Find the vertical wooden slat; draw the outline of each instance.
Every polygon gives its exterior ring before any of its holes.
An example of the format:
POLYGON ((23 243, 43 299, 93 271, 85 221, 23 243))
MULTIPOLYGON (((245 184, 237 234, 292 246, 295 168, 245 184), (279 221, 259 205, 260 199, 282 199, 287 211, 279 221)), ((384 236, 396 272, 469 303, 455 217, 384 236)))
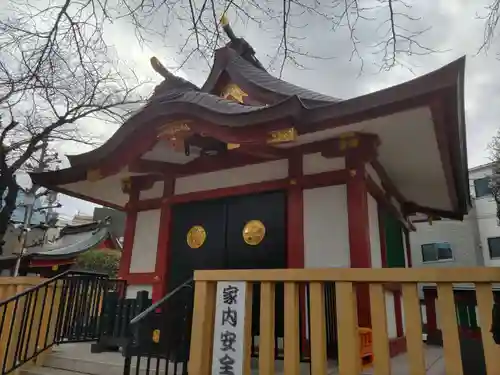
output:
POLYGON ((297 283, 287 282, 284 287, 284 338, 284 373, 288 375, 299 375, 300 371, 300 356, 299 333, 299 286, 297 283))
POLYGON ((243 375, 251 375, 251 362, 252 340, 252 322, 253 288, 253 283, 248 282, 246 286, 245 314, 244 331, 244 348, 243 371, 243 375))
POLYGON ((268 282, 262 282, 261 285, 260 327, 259 346, 259 374, 271 375, 274 374, 274 346, 275 342, 274 338, 275 334, 275 287, 274 283, 268 282))
POLYGON ((443 346, 445 363, 446 375, 463 375, 462 363, 456 313, 453 290, 452 284, 443 284, 437 284, 438 298, 438 304, 440 319, 440 324, 443 337, 443 346))
POLYGON ((489 329, 491 327, 492 319, 493 297, 491 286, 490 284, 476 284, 476 296, 479 313, 479 319, 481 323, 481 333, 484 350, 485 362, 488 375, 493 374, 500 374, 500 346, 495 344, 489 329))
POLYGON ((195 286, 191 341, 190 348, 190 359, 188 365, 189 368, 188 373, 193 374, 209 374, 211 371, 211 366, 213 342, 213 337, 216 296, 216 282, 196 281, 195 286))
POLYGON ((406 337, 407 349, 409 361, 410 375, 422 375, 426 374, 426 369, 422 337, 421 316, 420 304, 418 295, 417 284, 410 283, 406 283, 402 285, 404 313, 405 315, 406 337))
POLYGON ((389 345, 389 341, 387 329, 387 319, 385 298, 384 289, 382 284, 370 284, 369 288, 370 298, 371 317, 372 327, 372 343, 374 359, 374 375, 390 375, 391 371, 389 345))
MULTIPOLYGON (((353 288, 353 283, 349 282, 337 282, 335 287, 336 289, 336 300, 338 343, 339 369, 339 374, 346 375, 359 375, 360 366, 359 349, 359 340, 357 327, 356 294, 353 288)), ((310 321, 314 321, 314 316, 310 321)))
POLYGON ((310 330, 311 354, 311 373, 315 375, 326 375, 327 371, 326 335, 325 306, 325 299, 323 283, 313 282, 310 285, 310 309, 311 315, 310 322, 311 326, 310 330))

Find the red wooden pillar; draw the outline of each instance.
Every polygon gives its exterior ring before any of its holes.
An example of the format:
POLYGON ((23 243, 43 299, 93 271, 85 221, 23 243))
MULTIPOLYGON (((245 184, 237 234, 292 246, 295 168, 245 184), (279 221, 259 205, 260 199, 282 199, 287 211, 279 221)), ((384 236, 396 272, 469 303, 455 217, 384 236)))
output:
MULTIPOLYGON (((303 195, 303 188, 297 183, 303 174, 303 154, 294 154, 288 160, 288 174, 290 181, 287 193, 287 268, 304 268, 304 228, 303 224, 304 220, 303 195)), ((302 348, 308 354, 308 342, 306 336, 306 298, 305 287, 301 287, 299 294, 300 324, 300 332, 302 348)))
POLYGON ((137 210, 136 204, 139 199, 139 193, 140 191, 132 186, 132 187, 129 193, 129 201, 126 207, 126 220, 125 224, 122 254, 120 260, 118 275, 119 279, 127 279, 130 272, 131 259, 132 255, 135 232, 138 211, 137 210))
MULTIPOLYGON (((368 206, 368 193, 365 176, 365 163, 362 159, 354 157, 354 155, 347 155, 346 160, 346 166, 349 172, 347 183, 347 196, 350 260, 351 268, 371 268, 371 255, 368 206)), ((362 327, 371 327, 370 305, 368 285, 358 285, 357 290, 358 324, 362 327)))
POLYGON ((156 257, 155 272, 152 296, 153 303, 163 297, 167 292, 167 285, 169 265, 170 235, 171 213, 171 197, 174 193, 174 189, 175 179, 165 179, 162 199, 161 204, 160 223, 159 228, 156 257))
POLYGON ((425 290, 425 288, 423 292, 424 294, 424 298, 426 314, 427 322, 426 324, 427 328, 427 335, 431 335, 437 332, 438 328, 437 327, 436 304, 436 299, 437 295, 435 290, 425 290))

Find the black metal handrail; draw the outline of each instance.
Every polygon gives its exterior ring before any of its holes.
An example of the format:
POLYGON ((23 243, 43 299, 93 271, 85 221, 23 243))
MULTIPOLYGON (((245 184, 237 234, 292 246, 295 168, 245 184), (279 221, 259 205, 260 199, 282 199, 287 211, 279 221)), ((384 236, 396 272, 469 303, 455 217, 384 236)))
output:
POLYGON ((141 370, 152 375, 157 375, 170 373, 186 375, 191 333, 192 310, 194 297, 193 278, 190 278, 174 289, 135 317, 130 323, 130 330, 132 335, 123 353, 125 357, 124 375, 131 375, 132 362, 135 362, 134 370, 137 375, 141 370))
POLYGON ((96 340, 99 328, 99 318, 102 301, 108 291, 117 289, 124 293, 126 286, 126 282, 122 280, 111 280, 107 275, 93 272, 68 270, 33 287, 28 288, 21 292, 0 302, 0 336, 2 345, 0 347, 0 366, 2 375, 9 373, 35 358, 41 353, 54 345, 69 342, 87 342, 96 340))
POLYGON ((69 275, 84 275, 89 276, 104 277, 108 278, 109 276, 103 273, 98 273, 87 271, 78 271, 68 270, 61 273, 56 276, 45 281, 41 283, 26 289, 19 293, 4 300, 0 300, 0 308, 5 304, 10 302, 23 296, 35 290, 43 288, 43 287, 53 283, 53 282, 64 278, 69 275))
POLYGON ((194 280, 193 278, 190 278, 167 294, 159 300, 146 309, 130 321, 130 325, 134 325, 139 323, 143 320, 149 315, 154 312, 164 304, 168 300, 174 295, 182 289, 187 287, 192 288, 192 284, 194 280))

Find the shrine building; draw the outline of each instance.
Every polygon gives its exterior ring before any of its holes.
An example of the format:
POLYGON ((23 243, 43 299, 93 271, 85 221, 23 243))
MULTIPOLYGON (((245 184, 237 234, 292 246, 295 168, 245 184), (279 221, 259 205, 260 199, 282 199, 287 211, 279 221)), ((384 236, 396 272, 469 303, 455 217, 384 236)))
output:
MULTIPOLYGON (((411 267, 409 231, 413 231, 412 216, 423 215, 461 220, 470 208, 463 93, 465 60, 461 58, 439 69, 399 85, 345 100, 299 87, 270 75, 259 61, 253 48, 226 25, 225 30, 231 42, 216 51, 212 68, 203 86, 199 87, 171 73, 155 58, 151 59, 152 66, 163 78, 146 105, 131 117, 100 147, 84 154, 69 156, 71 168, 31 175, 34 182, 55 191, 98 204, 125 211, 127 216, 119 276, 129 282, 131 296, 139 290, 149 290, 155 301, 191 277, 195 269, 229 269, 363 267, 411 267)), ((387 319, 390 339, 397 345, 398 339, 405 337, 400 290, 386 288, 387 319)), ((358 318, 360 327, 370 327, 368 290, 358 290, 358 318)))

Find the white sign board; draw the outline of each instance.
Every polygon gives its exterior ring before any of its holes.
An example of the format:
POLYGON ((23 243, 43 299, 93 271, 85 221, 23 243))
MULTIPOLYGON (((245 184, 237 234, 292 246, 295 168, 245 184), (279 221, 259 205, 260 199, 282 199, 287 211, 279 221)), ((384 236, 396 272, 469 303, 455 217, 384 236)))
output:
POLYGON ((244 345, 245 305, 247 282, 237 282, 218 282, 217 287, 217 296, 214 327, 214 333, 212 367, 212 375, 243 375, 244 345))

